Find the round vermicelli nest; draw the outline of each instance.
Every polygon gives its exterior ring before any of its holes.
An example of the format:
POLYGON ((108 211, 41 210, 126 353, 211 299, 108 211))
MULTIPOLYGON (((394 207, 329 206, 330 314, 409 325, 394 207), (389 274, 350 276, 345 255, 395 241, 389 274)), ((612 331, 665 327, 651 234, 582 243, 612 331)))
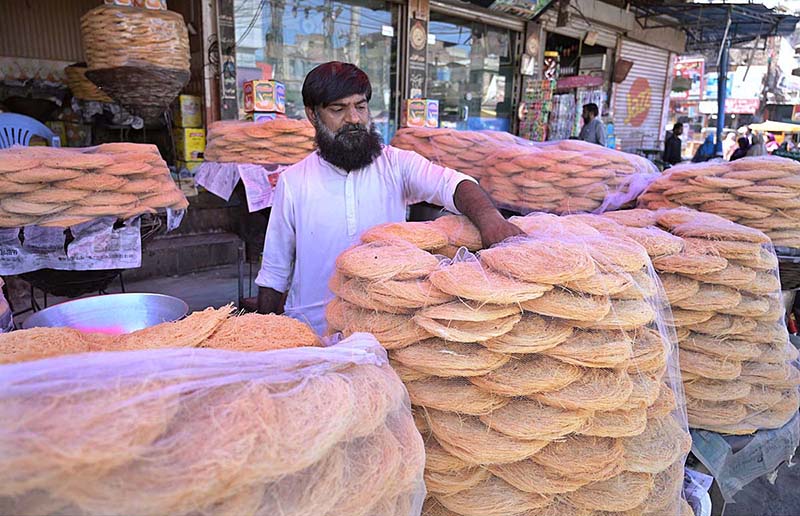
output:
POLYGON ((666 469, 677 460, 688 453, 691 447, 691 438, 671 415, 662 419, 649 420, 645 431, 637 436, 622 438, 627 471, 656 474, 666 469))
POLYGON ((464 247, 473 252, 479 250, 483 247, 482 240, 479 230, 474 225, 467 217, 454 215, 445 215, 434 220, 431 224, 446 234, 450 245, 457 247, 464 247))
POLYGON ((526 493, 515 488, 498 477, 490 476, 488 479, 474 487, 459 492, 455 494, 444 496, 436 496, 440 503, 447 508, 464 516, 503 516, 521 511, 531 511, 546 506, 551 503, 553 498, 534 493, 526 493))
POLYGON ((654 486, 650 494, 642 507, 645 513, 657 513, 661 510, 663 514, 677 514, 674 512, 670 512, 664 511, 677 500, 681 499, 681 494, 683 486, 684 474, 684 460, 678 460, 664 470, 654 476, 654 486))
POLYGON ((482 390, 465 379, 461 378, 452 378, 448 379, 442 378, 431 377, 406 383, 411 401, 415 405, 440 410, 479 416, 492 413, 506 405, 509 400, 501 396, 482 390))
POLYGON ((664 290, 668 300, 672 304, 690 298, 696 294, 700 288, 700 282, 691 278, 677 274, 664 273, 659 275, 664 290))
POLYGON ((443 495, 454 494, 473 487, 488 479, 491 474, 489 471, 480 467, 469 467, 458 471, 444 473, 425 470, 424 478, 426 487, 428 493, 443 495))
POLYGON ((561 440, 553 441, 540 452, 531 458, 532 461, 546 467, 550 470, 575 479, 587 480, 591 482, 606 480, 624 471, 624 449, 619 439, 576 435, 571 435, 561 440))
POLYGON ((718 357, 723 360, 732 361, 741 361, 754 359, 760 356, 761 351, 757 344, 741 340, 735 340, 735 337, 727 338, 719 338, 708 335, 697 333, 691 333, 688 337, 682 340, 680 344, 681 348, 688 351, 692 351, 718 357))
POLYGON ((601 320, 608 315, 611 309, 611 300, 606 296, 594 296, 576 293, 562 288, 557 287, 538 298, 521 303, 522 308, 541 315, 574 321, 596 322, 601 320))
POLYGON ((520 309, 512 305, 496 305, 459 300, 451 301, 451 302, 424 308, 418 311, 415 315, 432 319, 447 321, 483 322, 506 318, 520 313, 520 309))
POLYGON ((672 309, 672 314, 671 318, 667 318, 667 323, 677 328, 689 328, 706 322, 717 316, 715 312, 709 311, 684 310, 676 307, 672 309))
POLYGON ((430 427, 438 441, 445 450, 468 463, 476 465, 487 464, 497 464, 515 462, 526 459, 534 455, 547 445, 547 441, 517 439, 492 430, 477 418, 472 416, 461 416, 455 413, 432 410, 427 410, 427 416, 430 427))
POLYGON ((600 411, 594 413, 578 431, 579 434, 589 436, 618 438, 638 435, 645 431, 648 417, 646 409, 642 408, 630 410, 600 411))
POLYGON ((498 353, 531 353, 542 352, 557 346, 569 340, 573 333, 572 326, 565 323, 531 314, 525 314, 514 326, 510 331, 499 336, 481 343, 487 348, 498 353))
POLYGON ((628 372, 633 384, 633 388, 630 396, 622 408, 628 408, 631 410, 648 407, 654 403, 658 397, 662 378, 662 374, 654 374, 644 373, 633 370, 628 372))
POLYGON ((684 382, 684 391, 686 395, 698 400, 713 401, 726 401, 741 400, 747 397, 753 387, 749 383, 734 380, 728 381, 699 378, 697 379, 684 382))
POLYGON ((735 307, 719 310, 722 314, 744 317, 764 318, 770 320, 778 320, 782 315, 783 307, 777 303, 771 303, 770 300, 762 297, 757 297, 745 294, 739 303, 735 307))
POLYGON ((755 336, 758 343, 769 336, 759 332, 755 332, 758 326, 757 322, 752 320, 739 317, 733 317, 722 314, 717 314, 712 317, 702 322, 694 322, 686 326, 694 332, 718 336, 737 336, 738 339, 744 339, 744 335, 754 332, 756 335, 760 334, 762 336, 755 336))
POLYGON ((574 432, 584 424, 589 414, 583 411, 566 410, 541 404, 532 400, 517 399, 491 412, 484 414, 480 418, 488 427, 509 436, 529 440, 554 440, 574 432))
POLYGON ((462 299, 494 304, 513 304, 535 299, 552 289, 552 286, 519 281, 489 270, 485 270, 478 261, 461 261, 440 268, 430 274, 429 279, 439 290, 462 299))
POLYGON ((439 290, 428 279, 417 279, 413 280, 388 280, 372 282, 363 284, 369 299, 383 306, 394 307, 402 309, 416 309, 448 302, 452 300, 452 296, 439 290))
POLYGON ((573 492, 566 494, 565 497, 569 503, 580 508, 620 512, 633 509, 644 503, 652 490, 654 485, 654 480, 652 475, 644 473, 635 473, 626 471, 610 479, 589 484, 573 492))
POLYGON ((432 337, 432 335, 414 323, 411 317, 404 315, 398 315, 365 309, 338 298, 334 298, 326 308, 326 317, 330 327, 342 332, 346 336, 359 332, 370 332, 387 349, 398 349, 432 337))
POLYGON ((396 306, 397 302, 390 305, 381 302, 374 295, 370 295, 366 288, 367 281, 357 278, 349 278, 336 271, 332 276, 329 282, 329 287, 333 294, 353 305, 372 311, 383 312, 393 314, 410 314, 413 310, 409 308, 396 306))
POLYGON ((601 296, 618 294, 633 286, 633 279, 629 273, 611 273, 599 271, 590 278, 565 283, 564 286, 570 290, 578 293, 601 296))
POLYGON ((668 344, 657 331, 646 328, 635 332, 632 350, 632 357, 628 367, 629 370, 645 373, 651 373, 660 371, 667 365, 667 354, 673 352, 668 348, 668 344))
POLYGON ((624 371, 593 368, 586 369, 581 377, 576 381, 561 389, 552 391, 535 393, 531 396, 540 402, 557 407, 574 410, 586 410, 607 411, 616 409, 626 403, 633 389, 633 383, 628 373, 624 371))
POLYGON ((679 350, 681 367, 685 371, 705 378, 723 380, 735 380, 742 372, 742 361, 725 359, 699 352, 683 349, 679 350))
POLYGON ((641 270, 647 266, 650 262, 649 256, 644 248, 633 240, 613 237, 605 235, 601 238, 595 240, 591 242, 589 249, 591 256, 597 262, 599 269, 607 271, 615 271, 636 272, 641 270))
POLYGON ((397 241, 406 242, 420 249, 428 251, 440 248, 448 244, 449 240, 447 234, 431 223, 423 222, 404 222, 402 223, 388 223, 375 226, 364 232, 361 236, 361 241, 365 243, 378 242, 386 242, 397 241))
POLYGON ((426 464, 425 469, 428 471, 443 473, 451 473, 460 471, 469 468, 470 464, 449 453, 440 445, 436 439, 431 437, 425 441, 426 455, 426 464))
POLYGON ((778 364, 774 364, 758 362, 742 362, 741 379, 749 383, 786 389, 800 385, 800 371, 793 364, 786 362, 778 364))
POLYGON ((733 288, 739 288, 749 286, 756 278, 756 271, 749 267, 729 263, 729 265, 723 270, 707 274, 693 275, 691 277, 696 280, 705 283, 721 285, 733 288))
POLYGON ((391 357, 402 364, 421 372, 440 377, 468 376, 477 376, 484 375, 498 369, 510 360, 508 356, 490 351, 479 344, 448 342, 433 338, 404 348, 392 351, 391 357))
POLYGON ((717 402, 701 400, 697 400, 688 396, 686 402, 689 426, 704 428, 708 425, 732 425, 741 422, 747 415, 747 409, 743 404, 736 402, 717 402))
POLYGON ((632 349, 633 341, 632 336, 623 332, 601 332, 581 331, 574 334, 568 341, 540 353, 576 365, 586 367, 613 368, 630 360, 633 353, 632 349))
POLYGON ((342 253, 336 260, 336 268, 344 274, 348 276, 374 281, 391 280, 409 280, 423 278, 435 270, 438 265, 438 260, 432 255, 408 243, 393 241, 391 242, 376 242, 354 247, 342 253))
POLYGON ((589 329, 613 331, 618 330, 624 331, 637 329, 647 325, 655 320, 656 313, 650 303, 644 300, 612 300, 610 310, 605 317, 600 320, 591 322, 576 322, 575 325, 581 327, 589 329))
POLYGON ((573 491, 591 482, 585 479, 575 478, 547 468, 529 459, 523 461, 507 464, 492 465, 488 466, 489 471, 496 476, 504 480, 521 491, 546 495, 561 494, 573 491))
POLYGON ((584 246, 552 239, 525 239, 484 250, 480 254, 480 261, 494 270, 503 273, 522 281, 545 284, 559 284, 588 278, 595 274, 596 270, 594 261, 591 255, 584 246))
POLYGON ((517 313, 506 317, 489 321, 443 321, 426 317, 415 315, 413 319, 415 323, 433 335, 446 341, 463 342, 483 342, 503 335, 511 331, 521 318, 521 314, 517 313))
POLYGON ((678 302, 673 303, 673 305, 684 310, 705 311, 717 311, 734 308, 740 303, 742 296, 738 291, 728 287, 717 285, 702 284, 699 290, 694 296, 678 302))
POLYGON ((665 417, 677 408, 677 402, 675 396, 675 394, 670 386, 665 384, 662 384, 660 389, 659 396, 654 404, 647 408, 647 415, 648 419, 659 419, 665 417))
POLYGON ((245 314, 228 318, 205 340, 201 343, 201 347, 242 351, 266 351, 280 349, 322 345, 315 333, 309 326, 289 317, 267 314, 245 314))
POLYGON ((530 354, 518 359, 512 359, 500 367, 486 374, 469 378, 472 383, 485 390, 504 396, 527 396, 542 392, 553 391, 558 391, 581 379, 584 373, 582 368, 548 357, 536 354, 530 354))

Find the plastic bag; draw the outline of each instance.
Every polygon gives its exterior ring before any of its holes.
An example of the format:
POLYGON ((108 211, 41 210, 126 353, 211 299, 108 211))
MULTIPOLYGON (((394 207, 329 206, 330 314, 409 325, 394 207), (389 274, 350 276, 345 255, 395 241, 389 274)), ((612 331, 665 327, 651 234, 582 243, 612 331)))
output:
POLYGON ((715 214, 743 225, 764 231, 777 247, 800 247, 800 163, 791 159, 769 156, 745 158, 731 162, 691 164, 678 166, 670 169, 652 183, 638 200, 639 207, 652 209, 673 208, 684 206, 715 214))
POLYGON ((73 226, 106 216, 111 216, 124 220, 146 213, 153 213, 160 208, 185 209, 188 205, 186 198, 172 179, 168 169, 157 148, 153 145, 126 143, 107 143, 95 147, 77 148, 30 147, 15 146, 0 151, 0 188, 7 196, 0 201, 0 227, 10 228, 37 225, 63 228, 73 226))
POLYGON ((575 140, 536 143, 501 132, 487 131, 458 131, 446 129, 405 128, 398 131, 392 141, 393 146, 414 151, 439 164, 459 171, 476 178, 498 206, 525 214, 536 211, 555 213, 598 212, 619 208, 635 199, 659 173, 655 165, 642 157, 575 140))
POLYGON ((207 349, 170 349, 71 355, 0 367, 0 418, 5 422, 0 437, 0 512, 4 514, 153 514, 377 515, 419 515, 424 493, 422 470, 424 463, 423 443, 413 424, 405 388, 388 365, 385 352, 370 335, 359 334, 328 348, 302 348, 256 353, 246 353, 207 349))
POLYGON ((315 149, 315 132, 313 127, 308 121, 302 120, 281 119, 263 122, 218 121, 209 126, 208 141, 204 156, 207 161, 223 163, 272 164, 290 165, 299 162, 315 149))
POLYGON ((369 230, 370 241, 341 254, 331 286, 337 298, 326 311, 332 331, 374 331, 386 346, 393 366, 406 384, 426 446, 428 507, 434 514, 438 506, 462 515, 514 513, 524 510, 563 514, 579 509, 619 512, 637 509, 643 514, 680 515, 683 464, 690 447, 674 334, 668 326, 669 308, 644 247, 623 236, 610 237, 582 222, 544 213, 511 220, 530 234, 472 254, 464 248, 438 264, 432 255, 410 244, 429 247, 435 242, 431 229, 457 228, 461 234, 470 234, 467 224, 394 224, 369 230))
MULTIPOLYGON (((782 427, 797 411, 800 404, 800 372, 792 363, 799 354, 789 340, 778 272, 778 261, 768 237, 760 231, 737 224, 715 215, 682 208, 653 211, 635 210, 605 214, 622 224, 641 225, 649 220, 653 225, 648 228, 650 243, 666 240, 667 232, 682 239, 683 245, 679 249, 650 246, 655 269, 659 272, 672 307, 673 317, 672 323, 678 334, 690 427, 731 434, 749 434, 758 430, 782 427)), ((642 236, 642 229, 621 229, 642 236)))

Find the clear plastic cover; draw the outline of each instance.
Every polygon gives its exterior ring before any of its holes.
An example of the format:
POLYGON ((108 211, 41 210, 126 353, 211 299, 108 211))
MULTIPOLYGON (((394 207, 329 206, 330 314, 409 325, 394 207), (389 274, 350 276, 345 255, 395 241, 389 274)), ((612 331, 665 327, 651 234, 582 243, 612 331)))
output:
POLYGON ((190 70, 190 57, 188 32, 183 17, 177 12, 104 5, 91 10, 81 17, 81 32, 84 51, 89 69, 104 69, 127 66, 152 66, 174 70, 190 70))
POLYGON ((299 162, 315 149, 315 132, 313 126, 306 120, 277 119, 263 122, 218 121, 209 126, 207 145, 204 156, 208 162, 227 163, 278 164, 289 165, 299 162))
MULTIPOLYGON (((499 515, 529 510, 534 514, 566 514, 592 510, 680 516, 684 461, 690 446, 674 332, 669 325, 669 305, 644 247, 624 235, 608 236, 581 220, 537 213, 513 220, 529 234, 472 254, 464 247, 432 269, 422 257, 401 261, 399 250, 424 239, 408 236, 427 234, 427 229, 409 225, 406 231, 373 229, 387 238, 376 253, 376 240, 343 253, 331 286, 338 298, 327 307, 331 331, 374 331, 386 337, 390 361, 406 384, 427 449, 426 482, 429 497, 424 514, 499 515), (358 264, 353 256, 368 258, 358 264)), ((436 226, 444 231, 469 225, 462 217, 462 225, 452 221, 436 226)), ((608 222, 596 215, 584 215, 593 221, 608 222)))
POLYGON ((0 513, 7 514, 270 515, 419 515, 424 497, 422 441, 414 426, 406 391, 387 361, 386 353, 371 335, 358 334, 327 348, 301 348, 252 353, 207 349, 154 349, 145 351, 84 353, 0 366, 0 461, 0 513))
POLYGON ((744 158, 731 162, 718 162, 682 165, 671 168, 653 182, 639 199, 638 205, 643 208, 656 209, 673 208, 684 206, 719 215, 740 224, 760 230, 768 235, 776 247, 800 247, 800 163, 792 159, 770 156, 744 158))
POLYGON ((657 224, 649 228, 651 239, 677 237, 683 239, 683 249, 661 247, 661 254, 652 255, 655 268, 660 274, 672 307, 672 323, 678 334, 689 423, 691 427, 729 434, 750 434, 758 430, 780 428, 796 414, 800 403, 800 373, 794 364, 799 352, 789 341, 775 252, 765 234, 715 215, 683 208, 652 211, 645 217, 641 210, 623 211, 606 215, 623 224, 635 224, 648 217, 657 224))
POLYGON ((189 202, 172 179, 169 170, 155 145, 124 143, 109 143, 93 147, 80 148, 30 147, 15 146, 0 151, 0 228, 11 228, 35 225, 50 227, 64 227, 73 226, 106 216, 112 216, 124 220, 146 213, 153 213, 160 208, 185 209, 189 202))
POLYGON ((619 208, 633 201, 658 175, 658 170, 653 163, 642 157, 575 140, 535 143, 503 132, 485 131, 458 131, 447 129, 404 128, 398 131, 392 141, 393 146, 414 151, 436 163, 452 168, 476 178, 498 206, 525 214, 536 211, 554 213, 599 212, 619 208))

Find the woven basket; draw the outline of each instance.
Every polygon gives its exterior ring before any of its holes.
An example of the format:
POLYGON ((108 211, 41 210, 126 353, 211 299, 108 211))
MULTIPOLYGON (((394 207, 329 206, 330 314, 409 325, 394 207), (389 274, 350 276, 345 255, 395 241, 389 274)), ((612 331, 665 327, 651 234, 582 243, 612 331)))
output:
POLYGON ((103 92, 85 76, 87 68, 85 63, 78 63, 65 67, 66 82, 74 97, 84 100, 91 101, 105 102, 110 103, 114 101, 103 92))
POLYGON ((86 76, 132 113, 141 117, 147 121, 156 121, 169 107, 172 102, 189 81, 190 75, 189 71, 160 68, 151 66, 136 67, 132 65, 112 68, 95 70, 87 70, 86 76))
POLYGON ((89 70, 112 68, 126 66, 152 66, 176 70, 188 71, 190 67, 190 55, 188 33, 182 16, 176 12, 103 5, 91 10, 81 18, 81 33, 89 70))

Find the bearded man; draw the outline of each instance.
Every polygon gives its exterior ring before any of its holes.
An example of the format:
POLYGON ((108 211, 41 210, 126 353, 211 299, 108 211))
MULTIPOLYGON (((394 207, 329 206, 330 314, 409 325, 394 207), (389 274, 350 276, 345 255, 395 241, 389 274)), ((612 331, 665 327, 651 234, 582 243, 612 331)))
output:
POLYGON ((363 231, 380 224, 405 221, 407 205, 424 201, 441 206, 454 213, 466 215, 480 230, 484 247, 523 233, 504 219, 474 179, 453 170, 434 164, 416 153, 383 145, 381 136, 372 124, 368 105, 372 92, 368 76, 354 64, 330 62, 318 66, 307 75, 302 90, 306 115, 316 130, 317 151, 283 172, 277 184, 266 235, 262 264, 255 283, 259 286, 258 309, 260 313, 283 313, 307 323, 321 335, 326 330, 324 307, 333 297, 328 287, 337 255, 358 242, 363 231))

